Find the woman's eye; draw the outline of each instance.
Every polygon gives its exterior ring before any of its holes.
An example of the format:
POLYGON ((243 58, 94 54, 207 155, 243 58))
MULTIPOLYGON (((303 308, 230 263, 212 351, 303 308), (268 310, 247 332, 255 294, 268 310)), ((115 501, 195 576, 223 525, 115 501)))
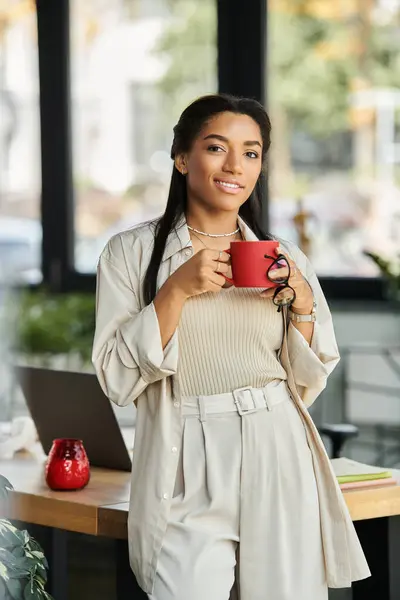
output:
POLYGON ((253 151, 250 151, 245 154, 248 156, 250 156, 248 157, 254 159, 258 158, 258 154, 257 153, 253 151))
POLYGON ((216 145, 212 145, 208 147, 208 150, 212 152, 223 152, 223 148, 220 147, 216 145))

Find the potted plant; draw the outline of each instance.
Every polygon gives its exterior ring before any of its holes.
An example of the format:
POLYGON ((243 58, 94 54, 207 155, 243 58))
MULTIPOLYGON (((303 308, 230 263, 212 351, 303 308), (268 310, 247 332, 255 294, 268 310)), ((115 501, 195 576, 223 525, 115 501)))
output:
POLYGON ((94 294, 52 294, 43 289, 36 291, 25 291, 16 302, 14 299, 15 308, 14 312, 15 332, 15 351, 28 359, 33 359, 34 363, 44 366, 57 368, 61 365, 68 370, 85 370, 90 364, 91 352, 95 326, 95 299, 94 294))
POLYGON ((364 251, 364 254, 367 256, 376 264, 380 271, 385 284, 386 294, 388 299, 396 302, 400 302, 400 254, 399 254, 393 258, 386 258, 377 254, 377 253, 370 251, 364 251))
MULTIPOLYGON (((42 549, 36 540, 30 536, 26 530, 19 530, 6 519, 0 518, 0 599, 5 600, 53 600, 52 596, 45 590, 48 565, 42 549)), ((9 481, 0 474, 0 503, 5 501, 9 491, 13 489, 9 481)))

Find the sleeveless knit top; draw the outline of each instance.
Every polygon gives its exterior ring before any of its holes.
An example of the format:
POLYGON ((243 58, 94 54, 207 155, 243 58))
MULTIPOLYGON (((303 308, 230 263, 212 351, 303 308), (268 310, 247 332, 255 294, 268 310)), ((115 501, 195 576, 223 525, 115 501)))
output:
POLYGON ((183 396, 210 395, 228 392, 238 388, 249 386, 257 388, 262 387, 274 379, 286 380, 286 372, 276 357, 281 344, 283 331, 282 317, 270 299, 260 297, 260 289, 247 289, 231 287, 218 293, 208 293, 192 297, 185 302, 179 325, 179 356, 178 375, 183 396))

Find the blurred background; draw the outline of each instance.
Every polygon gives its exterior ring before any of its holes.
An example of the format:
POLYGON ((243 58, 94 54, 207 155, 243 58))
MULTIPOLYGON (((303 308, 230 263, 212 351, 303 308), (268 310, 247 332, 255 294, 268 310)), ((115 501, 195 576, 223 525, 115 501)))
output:
MULTIPOLYGON (((400 12, 398 0, 269 0, 268 5, 268 30, 266 53, 265 95, 273 123, 273 143, 270 161, 270 229, 284 237, 296 239, 295 215, 304 211, 311 240, 310 256, 321 276, 376 276, 377 268, 362 254, 365 247, 388 251, 400 246, 400 147, 396 140, 396 124, 400 106, 398 41, 400 12)), ((172 127, 184 107, 196 96, 218 90, 217 0, 70 0, 69 5, 69 95, 74 206, 73 222, 75 270, 93 274, 101 249, 111 234, 162 212, 171 170, 169 155, 172 127)), ((41 280, 41 188, 40 91, 36 3, 25 0, 2 0, 0 7, 0 248, 2 262, 30 284, 41 280)), ((243 42, 252 32, 242 32, 243 42)))
POLYGON ((95 269, 100 252, 112 234, 160 214, 165 204, 171 169, 170 151, 172 128, 184 107, 198 95, 221 91, 259 98, 269 109, 273 126, 273 140, 269 163, 269 186, 264 218, 269 231, 298 243, 313 262, 332 308, 343 360, 313 413, 317 422, 350 420, 366 426, 354 445, 356 455, 376 457, 382 443, 396 448, 394 461, 400 461, 400 356, 400 254, 400 0, 255 0, 244 7, 239 0, 57 0, 0 0, 0 215, 1 341, 0 414, 5 422, 26 411, 23 398, 13 382, 11 366, 15 361, 67 369, 91 370, 90 357, 94 323, 95 269))
MULTIPOLYGON (((197 96, 218 91, 256 98, 268 108, 273 127, 263 225, 274 234, 297 243, 313 262, 331 308, 342 359, 311 412, 332 457, 335 441, 346 442, 342 453, 357 460, 391 468, 400 466, 400 0, 126 0, 0 0, 0 447, 22 420, 29 421, 27 403, 14 371, 14 365, 31 365, 54 370, 93 373, 90 358, 94 330, 95 274, 99 254, 112 234, 163 213, 172 166, 169 155, 173 128, 182 110, 197 96)), ((73 600, 113 598, 114 541, 70 533, 69 577, 73 600)), ((54 565, 66 560, 65 538, 56 538, 50 572, 59 589, 57 598, 67 597, 67 585, 54 565)), ((121 428, 135 425, 135 407, 114 408, 121 428)), ((329 598, 348 599, 351 594, 336 595, 334 589, 329 598)))

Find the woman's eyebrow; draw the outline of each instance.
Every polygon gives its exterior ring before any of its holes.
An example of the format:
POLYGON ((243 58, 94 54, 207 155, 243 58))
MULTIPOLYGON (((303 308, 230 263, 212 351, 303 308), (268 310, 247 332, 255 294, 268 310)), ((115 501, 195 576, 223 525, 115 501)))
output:
MULTIPOLYGON (((229 143, 229 139, 224 136, 217 134, 209 134, 203 139, 206 140, 212 138, 217 139, 224 142, 229 143)), ((249 140, 244 142, 243 141, 243 145, 247 146, 251 146, 258 145, 261 149, 261 143, 257 140, 249 140)))

